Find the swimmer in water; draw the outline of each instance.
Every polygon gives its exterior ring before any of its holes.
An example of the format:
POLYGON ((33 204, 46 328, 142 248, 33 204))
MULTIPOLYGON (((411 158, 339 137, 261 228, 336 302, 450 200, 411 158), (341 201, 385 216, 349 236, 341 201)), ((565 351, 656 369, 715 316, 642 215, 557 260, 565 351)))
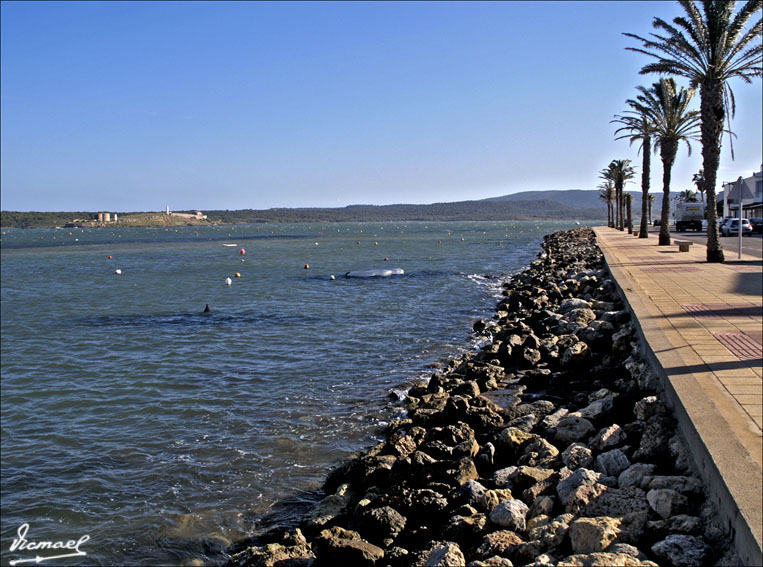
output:
POLYGON ((208 304, 206 304, 204 310, 202 311, 206 313, 211 311, 211 310, 208 304))

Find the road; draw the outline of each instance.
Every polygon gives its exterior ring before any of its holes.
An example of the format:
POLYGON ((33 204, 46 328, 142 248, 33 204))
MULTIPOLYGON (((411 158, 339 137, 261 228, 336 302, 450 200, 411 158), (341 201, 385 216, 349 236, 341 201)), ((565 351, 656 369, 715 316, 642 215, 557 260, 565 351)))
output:
MULTIPOLYGON (((763 235, 759 234, 755 234, 748 236, 743 236, 742 241, 742 252, 759 258, 763 258, 763 235)), ((738 236, 733 236, 727 237, 721 236, 720 241, 724 251, 725 258, 728 260, 735 260, 738 256, 738 236)), ((706 247, 706 234, 701 232, 688 231, 676 232, 672 227, 670 233, 672 239, 687 240, 691 240, 706 247)), ((655 238, 659 233, 659 227, 649 227, 650 238, 654 232, 655 238)))

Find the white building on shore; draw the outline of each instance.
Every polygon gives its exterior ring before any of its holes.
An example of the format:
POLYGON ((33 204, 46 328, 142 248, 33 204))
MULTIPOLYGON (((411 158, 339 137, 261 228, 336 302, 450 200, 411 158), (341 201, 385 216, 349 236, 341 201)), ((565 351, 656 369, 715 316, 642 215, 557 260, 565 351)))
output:
POLYGON ((740 195, 742 203, 742 215, 744 218, 763 217, 763 166, 762 164, 759 172, 753 172, 752 176, 745 178, 739 177, 735 182, 726 182, 722 184, 723 190, 716 195, 718 205, 723 204, 722 211, 724 217, 739 217, 739 211, 740 195))

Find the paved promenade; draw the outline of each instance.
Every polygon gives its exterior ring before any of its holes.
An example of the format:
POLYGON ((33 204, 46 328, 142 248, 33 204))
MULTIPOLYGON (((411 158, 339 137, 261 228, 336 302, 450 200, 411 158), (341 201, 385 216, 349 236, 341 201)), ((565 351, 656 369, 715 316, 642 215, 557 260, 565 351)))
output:
POLYGON ((598 227, 594 229, 608 265, 637 321, 638 330, 646 346, 646 354, 662 379, 668 397, 700 471, 733 534, 741 557, 747 565, 762 565, 761 544, 763 537, 763 440, 761 433, 763 421, 763 264, 760 258, 744 254, 740 261, 736 250, 725 250, 727 261, 724 265, 706 263, 706 246, 693 244, 687 252, 679 252, 679 245, 659 246, 656 232, 643 239, 606 227, 598 227))

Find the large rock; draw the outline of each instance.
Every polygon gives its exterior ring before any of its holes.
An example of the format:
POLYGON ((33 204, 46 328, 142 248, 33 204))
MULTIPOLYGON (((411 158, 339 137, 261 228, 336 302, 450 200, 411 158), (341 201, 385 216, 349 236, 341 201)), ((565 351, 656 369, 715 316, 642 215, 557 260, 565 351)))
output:
POLYGON ((645 463, 635 463, 621 473, 618 478, 618 485, 620 488, 639 487, 644 479, 652 474, 656 469, 656 465, 645 463))
POLYGON ((594 469, 606 476, 612 476, 617 477, 623 472, 630 467, 631 463, 621 449, 613 449, 603 453, 596 457, 594 469))
POLYGON ((570 417, 568 416, 561 419, 553 430, 553 442, 559 447, 567 447, 570 443, 577 442, 584 442, 595 430, 591 422, 584 418, 580 417, 570 417))
POLYGON ((669 489, 654 489, 647 492, 646 498, 651 508, 664 519, 678 514, 684 511, 688 503, 687 498, 675 490, 669 489))
POLYGON ((564 368, 570 368, 577 367, 587 362, 590 357, 590 350, 587 344, 582 341, 578 341, 563 351, 560 361, 560 365, 564 368))
POLYGON ((612 410, 613 406, 613 400, 611 396, 609 396, 592 401, 589 405, 579 410, 568 414, 571 416, 584 418, 589 420, 593 419, 594 420, 598 418, 603 414, 612 410))
POLYGON ((700 480, 695 477, 688 476, 668 475, 659 475, 657 476, 648 476, 644 477, 641 483, 641 488, 645 490, 662 489, 670 489, 685 495, 697 496, 703 493, 703 486, 700 480))
POLYGON ((664 414, 666 410, 663 404, 659 400, 657 396, 652 395, 641 399, 635 403, 633 412, 636 418, 642 421, 646 421, 656 415, 664 414))
POLYGON ((569 414, 569 410, 566 408, 561 408, 554 412, 544 417, 542 423, 544 427, 548 428, 552 428, 557 426, 560 420, 567 416, 569 414))
POLYGON ((591 303, 582 299, 576 298, 571 298, 562 302, 557 310, 557 313, 564 314, 576 309, 591 309, 591 303))
POLYGON ((656 567, 660 567, 655 563, 648 560, 641 560, 630 555, 622 553, 615 553, 600 552, 594 553, 568 556, 556 563, 556 567, 656 567))
POLYGON ((518 460, 519 465, 540 466, 548 466, 556 461, 556 458, 559 454, 559 450, 544 438, 538 437, 530 442, 523 448, 518 460))
POLYGON ((330 565, 346 565, 371 566, 384 557, 384 550, 362 539, 358 533, 335 526, 321 532, 312 542, 313 549, 321 564, 330 565))
POLYGON ((571 475, 558 483, 556 491, 562 505, 566 504, 570 495, 577 488, 584 485, 592 485, 598 482, 601 475, 591 470, 584 468, 579 468, 571 475))
POLYGON ((591 441, 591 447, 599 451, 602 451, 618 447, 626 441, 627 435, 625 431, 617 424, 613 424, 601 429, 594 437, 591 441))
POLYGON ((489 533, 482 538, 475 552, 476 557, 484 560, 494 556, 507 556, 513 547, 519 546, 525 542, 519 535, 512 531, 508 530, 501 530, 489 533))
POLYGON ((572 514, 563 514, 546 522, 531 528, 528 533, 528 542, 521 547, 519 553, 527 559, 531 559, 562 544, 568 532, 569 526, 574 517, 572 514))
POLYGON ((339 486, 335 494, 329 495, 316 504, 303 518, 302 522, 303 526, 307 530, 316 531, 328 526, 335 522, 337 518, 345 514, 348 506, 352 500, 353 494, 349 484, 346 483, 339 486))
POLYGON ((479 475, 473 460, 468 457, 464 457, 456 462, 454 467, 448 469, 447 473, 451 482, 459 486, 464 484, 470 480, 479 478, 479 475))
POLYGON ((571 544, 575 554, 583 554, 603 551, 612 544, 619 534, 620 519, 609 517, 603 517, 591 518, 583 517, 575 520, 570 524, 569 533, 571 544))
POLYGON ((694 536, 674 534, 655 544, 651 548, 652 553, 663 562, 674 567, 688 567, 700 565, 704 565, 709 557, 711 550, 702 539, 694 536))
POLYGON ((450 518, 443 530, 443 536, 450 540, 461 544, 465 543, 469 544, 481 536, 486 532, 488 523, 486 514, 472 514, 474 515, 464 516, 457 515, 450 518))
POLYGON ((463 553, 457 544, 453 542, 438 542, 426 554, 426 559, 424 563, 424 567, 461 567, 465 566, 465 559, 463 553))
POLYGON ((507 427, 500 432, 495 444, 498 452, 507 452, 511 455, 517 454, 520 450, 522 446, 528 443, 539 436, 515 427, 507 427))
POLYGON ((520 500, 513 499, 500 502, 489 514, 489 518, 491 522, 500 527, 515 531, 524 531, 526 524, 526 517, 529 511, 529 507, 520 500))
POLYGON ((389 505, 364 511, 357 519, 354 527, 366 537, 370 542, 381 545, 385 547, 390 546, 392 542, 404 528, 406 523, 406 518, 389 505))
POLYGON ((592 450, 585 445, 577 442, 570 444, 561 455, 562 461, 571 471, 579 468, 586 468, 593 463, 592 450))
POLYGON ((672 422, 666 417, 662 415, 655 415, 648 420, 640 441, 639 447, 634 453, 632 458, 636 461, 642 461, 655 462, 669 458, 668 441, 672 435, 672 422))

